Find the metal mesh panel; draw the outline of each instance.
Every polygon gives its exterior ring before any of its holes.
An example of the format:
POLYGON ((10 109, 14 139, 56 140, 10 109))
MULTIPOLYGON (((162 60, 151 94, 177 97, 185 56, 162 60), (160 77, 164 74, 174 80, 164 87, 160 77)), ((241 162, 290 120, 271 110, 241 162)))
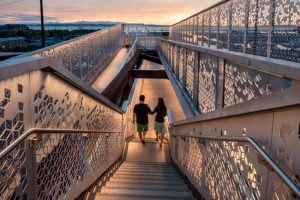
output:
POLYGON ((186 84, 186 88, 189 94, 193 99, 194 96, 193 92, 194 86, 194 76, 195 60, 195 52, 193 51, 187 50, 187 71, 186 84))
MULTIPOLYGON (((32 184, 37 183, 40 185, 38 192, 39 199, 59 199, 63 197, 71 190, 78 186, 91 174, 97 169, 105 170, 121 153, 124 141, 123 134, 111 135, 107 135, 107 149, 97 148, 97 142, 105 142, 101 139, 101 134, 90 134, 85 137, 84 134, 43 134, 37 136, 37 143, 36 145, 26 140, 19 145, 4 158, 0 160, 0 200, 13 199, 30 199, 35 193, 36 187, 32 184), (32 178, 37 177, 36 183, 32 178), (89 159, 89 166, 87 166, 87 159, 89 159), (108 156, 107 160, 103 155, 108 156), (96 153, 102 151, 102 154, 96 153)), ((25 130, 36 127, 42 128, 63 129, 96 130, 121 132, 122 122, 122 114, 117 112, 111 108, 64 81, 57 76, 50 73, 39 71, 34 72, 2 81, 0 89, 4 93, 0 93, 2 100, 1 106, 2 110, 1 120, 1 151, 17 139, 23 134, 25 130)), ((97 173, 92 176, 98 176, 101 174, 97 173)))
POLYGON ((268 52, 268 35, 269 31, 270 17, 271 1, 267 0, 262 0, 258 1, 254 0, 250 0, 249 5, 249 13, 248 24, 246 49, 246 53, 258 55, 266 57, 268 52))
POLYGON ((80 134, 59 134, 55 135, 45 134, 41 135, 41 140, 35 146, 36 158, 38 165, 37 171, 38 195, 38 199, 61 199, 68 191, 72 184, 81 184, 88 175, 92 175, 94 171, 98 169, 113 163, 122 153, 123 141, 123 136, 120 134, 109 135, 111 134, 95 134, 86 135, 80 134))
POLYGON ((58 61, 62 62, 63 66, 70 70, 77 76, 82 79, 86 81, 90 81, 93 77, 96 72, 97 75, 99 70, 103 70, 104 67, 108 65, 120 47, 120 43, 122 32, 121 26, 118 26, 108 30, 99 31, 92 34, 63 44, 58 46, 48 48, 36 54, 43 56, 48 56, 53 58, 58 61))
POLYGON ((244 102, 249 101, 255 98, 270 94, 273 92, 282 90, 283 86, 283 79, 280 77, 260 71, 241 65, 229 62, 227 62, 225 66, 225 80, 224 103, 224 107, 229 106, 244 102))
MULTIPOLYGON (((267 174, 268 168, 261 164, 257 158, 256 150, 246 144, 242 144, 235 142, 221 142, 205 140, 206 141, 193 138, 189 138, 173 137, 171 141, 171 149, 176 148, 174 144, 178 142, 177 151, 179 154, 175 162, 194 184, 201 193, 205 199, 231 199, 235 200, 246 199, 265 199, 267 187, 267 182, 266 177, 262 177, 261 174, 267 174), (185 152, 184 156, 179 152, 185 152)), ((176 157, 173 153, 171 157, 176 157)))
MULTIPOLYGON (((300 20, 300 2, 297 0, 232 0, 226 1, 208 10, 198 13, 197 36, 197 44, 200 46, 215 48, 218 43, 217 49, 229 49, 231 51, 242 52, 250 54, 295 62, 300 62, 300 53, 299 42, 300 36, 299 32, 300 20)), ((191 17, 172 27, 177 27, 195 17, 191 17)), ((195 41, 185 40, 185 42, 192 43, 195 41)), ((175 40, 177 39, 171 36, 171 39, 175 40)))
POLYGON ((218 65, 218 58, 216 57, 205 54, 201 54, 200 56, 199 67, 199 94, 198 99, 199 105, 199 109, 201 113, 206 113, 212 111, 216 109, 216 94, 217 88, 216 88, 218 65))
POLYGON ((223 49, 228 49, 228 45, 229 27, 229 16, 230 16, 229 12, 230 6, 232 4, 228 3, 224 3, 219 9, 220 14, 219 21, 219 35, 218 40, 219 44, 218 48, 223 49))
POLYGON ((180 48, 179 55, 179 67, 178 65, 179 69, 179 72, 178 77, 180 82, 183 83, 183 82, 184 76, 183 78, 184 72, 184 62, 186 61, 184 57, 185 55, 185 51, 184 53, 185 49, 184 48, 180 48))
POLYGON ((203 38, 202 46, 205 47, 209 47, 209 43, 210 29, 210 11, 208 11, 204 13, 203 16, 203 35, 202 40, 203 38))
POLYGON ((296 0, 276 0, 275 2, 274 25, 272 37, 272 50, 271 57, 274 58, 287 60, 295 62, 300 62, 300 30, 300 1, 296 0))
POLYGON ((216 9, 212 9, 211 12, 210 17, 211 15, 210 30, 210 35, 209 39, 210 41, 209 43, 211 48, 217 48, 218 44, 219 25, 219 17, 220 11, 219 13, 219 8, 214 8, 216 9))
POLYGON ((201 46, 203 45, 203 14, 199 14, 198 17, 198 30, 197 34, 198 36, 197 35, 198 39, 198 45, 201 46))
POLYGON ((232 13, 231 24, 232 24, 231 28, 230 41, 230 50, 232 51, 243 52, 244 44, 244 34, 246 23, 245 25, 246 11, 246 7, 247 1, 241 0, 236 0, 232 1, 232 13))

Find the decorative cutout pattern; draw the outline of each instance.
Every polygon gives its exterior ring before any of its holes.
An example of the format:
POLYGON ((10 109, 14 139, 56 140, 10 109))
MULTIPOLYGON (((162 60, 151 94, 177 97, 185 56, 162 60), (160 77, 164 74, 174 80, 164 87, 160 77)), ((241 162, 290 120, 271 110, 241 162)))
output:
POLYGON ((47 49, 42 52, 38 53, 41 56, 46 56, 51 57, 58 61, 62 63, 64 67, 71 71, 77 76, 83 80, 88 82, 94 78, 95 74, 98 75, 101 70, 109 64, 117 52, 120 48, 120 42, 122 34, 122 29, 120 25, 111 29, 99 31, 83 37, 67 42, 55 47, 51 47, 47 49))
POLYGON ((183 154, 179 153, 177 159, 174 154, 171 156, 176 159, 175 161, 188 177, 200 190, 206 199, 231 199, 235 200, 246 199, 263 199, 267 185, 265 179, 263 179, 259 172, 266 173, 267 168, 258 163, 255 150, 247 144, 239 144, 235 142, 224 142, 197 140, 199 139, 189 138, 182 139, 179 137, 172 137, 171 142, 171 149, 177 148, 177 152, 186 152, 183 154))
MULTIPOLYGON (((198 20, 197 35, 198 41, 198 45, 206 47, 216 48, 216 44, 218 44, 217 48, 222 49, 228 49, 228 45, 230 51, 243 52, 250 54, 295 62, 300 62, 300 28, 300 0, 230 0, 222 3, 214 7, 175 25, 171 28, 171 39, 192 44, 192 41, 182 37, 183 33, 182 26, 193 26, 185 22, 192 20, 198 20)), ((190 29, 188 27, 184 29, 190 29)))
POLYGON ((283 81, 281 77, 279 77, 260 71, 237 64, 227 62, 225 66, 225 80, 224 103, 225 107, 234 105, 240 103, 246 102, 258 97, 266 95, 270 95, 273 92, 282 90, 283 85, 283 81))
POLYGON ((186 62, 185 55, 185 51, 184 53, 185 49, 184 48, 180 48, 179 55, 179 72, 178 77, 180 82, 183 84, 184 78, 184 64, 185 66, 184 62, 186 62))
POLYGON ((199 109, 201 113, 205 113, 216 110, 215 104, 216 105, 216 89, 218 65, 218 61, 217 57, 212 56, 205 54, 201 54, 200 56, 199 69, 199 96, 198 94, 199 109))
POLYGON ((124 139, 124 135, 121 131, 122 125, 122 114, 116 111, 105 104, 96 100, 92 97, 62 80, 57 76, 52 74, 39 71, 35 71, 18 77, 1 82, 0 88, 3 92, 0 96, 2 100, 0 104, 1 114, 0 120, 1 124, 0 145, 2 150, 22 135, 24 131, 34 127, 39 128, 66 129, 91 130, 103 131, 103 134, 40 134, 36 135, 35 145, 26 140, 19 145, 4 158, 0 160, 0 200, 13 199, 31 199, 35 188, 39 199, 58 199, 67 194, 72 187, 78 187, 89 176, 95 176, 94 172, 110 165, 120 156, 123 149, 124 139), (37 177, 38 188, 34 183, 33 177, 37 177), (23 91, 31 91, 33 96, 30 96, 23 91), (107 132, 120 132, 115 134, 104 134, 107 132))
POLYGON ((186 84, 186 88, 189 94, 193 99, 194 96, 193 90, 194 88, 194 76, 195 60, 195 52, 193 51, 187 50, 187 75, 186 84))

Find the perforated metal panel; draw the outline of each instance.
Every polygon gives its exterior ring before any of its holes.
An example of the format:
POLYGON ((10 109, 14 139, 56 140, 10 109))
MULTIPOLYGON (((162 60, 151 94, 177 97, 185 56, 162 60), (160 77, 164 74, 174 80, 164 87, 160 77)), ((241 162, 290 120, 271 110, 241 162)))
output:
POLYGON ((195 52, 190 50, 187 50, 187 71, 186 84, 186 88, 190 96, 193 98, 194 96, 193 89, 194 91, 194 76, 195 60, 195 52))
POLYGON ((272 50, 271 57, 274 58, 287 60, 295 62, 300 62, 300 41, 299 43, 300 37, 300 2, 297 0, 276 0, 275 2, 274 23, 274 27, 272 37, 272 50))
POLYGON ((208 11, 203 14, 203 27, 202 46, 205 47, 209 47, 209 43, 210 29, 210 11, 208 11))
POLYGON ((229 62, 227 62, 225 66, 225 77, 224 102, 224 106, 231 106, 240 103, 246 102, 258 97, 271 94, 272 92, 279 91, 283 89, 283 81, 282 77, 277 76, 270 74, 241 65, 229 62))
POLYGON ((87 183, 90 176, 98 176, 101 170, 104 171, 109 166, 120 156, 123 149, 124 140, 124 136, 122 132, 122 114, 117 112, 105 104, 100 102, 82 91, 56 76, 50 73, 39 71, 33 72, 2 81, 0 89, 4 92, 0 94, 2 99, 1 130, 1 151, 17 139, 27 130, 31 128, 73 129, 84 130, 96 130, 103 131, 103 134, 45 134, 37 135, 37 139, 35 145, 26 140, 19 145, 4 158, 0 160, 1 177, 0 182, 0 200, 13 199, 32 199, 36 191, 38 199, 62 199, 71 191, 80 186, 86 187, 83 182, 87 183), (121 134, 105 134, 105 131, 114 132, 118 132, 121 134))
POLYGON ((180 82, 183 83, 184 79, 183 81, 184 78, 183 76, 184 74, 184 62, 186 62, 185 55, 185 50, 184 48, 180 48, 179 55, 179 63, 178 68, 179 66, 179 72, 178 77, 180 82))
MULTIPOLYGON (((177 149, 177 153, 175 162, 179 165, 181 169, 195 185, 201 193, 205 199, 231 199, 235 200, 250 199, 265 199, 267 187, 267 179, 260 174, 268 174, 268 168, 262 165, 257 158, 256 150, 246 144, 241 144, 234 142, 221 142, 200 140, 191 138, 185 138, 184 140, 179 137, 173 138, 171 140, 171 149, 177 149), (185 152, 184 154, 180 152, 185 152)), ((174 154, 171 156, 175 158, 174 154)))
POLYGON ((218 44, 219 28, 219 14, 220 16, 219 8, 215 8, 210 11, 211 20, 210 25, 210 31, 209 44, 211 48, 217 48, 218 44))
POLYGON ((224 4, 220 6, 219 10, 220 14, 219 19, 219 31, 218 44, 219 42, 218 48, 223 49, 228 49, 228 41, 230 30, 229 21, 230 23, 230 12, 231 4, 229 3, 224 3, 224 4))
MULTIPOLYGON (((300 62, 300 50, 299 40, 300 36, 299 32, 300 22, 300 2, 297 0, 229 0, 198 14, 198 45, 206 47, 216 48, 216 44, 219 49, 227 49, 229 44, 229 50, 239 52, 243 52, 260 56, 268 57, 296 62, 300 62)), ((182 25, 194 17, 194 16, 181 22, 182 25)), ((188 43, 193 43, 192 41, 184 40, 188 43)), ((180 26, 178 23, 172 27, 180 26)), ((171 37, 171 39, 176 40, 176 38, 171 37)))
POLYGON ((198 39, 198 45, 201 46, 203 45, 203 14, 199 14, 198 17, 198 30, 197 34, 198 36, 197 35, 198 39))
POLYGON ((212 111, 216 109, 216 95, 217 87, 216 83, 217 83, 218 62, 218 58, 207 54, 202 54, 200 55, 199 68, 199 96, 198 94, 199 109, 201 113, 206 113, 212 111))
POLYGON ((57 46, 47 48, 35 54, 42 56, 46 56, 51 57, 58 61, 60 61, 63 65, 65 67, 71 71, 77 76, 85 81, 89 81, 94 78, 95 73, 97 75, 99 71, 103 70, 110 62, 120 48, 120 44, 122 33, 122 29, 121 25, 110 29, 96 32, 87 36, 82 37, 78 39, 67 42, 57 46))
POLYGON ((247 1, 241 0, 233 0, 232 3, 232 12, 231 23, 230 44, 230 50, 239 52, 243 52, 244 48, 244 36, 246 29, 246 21, 245 23, 246 17, 247 1))

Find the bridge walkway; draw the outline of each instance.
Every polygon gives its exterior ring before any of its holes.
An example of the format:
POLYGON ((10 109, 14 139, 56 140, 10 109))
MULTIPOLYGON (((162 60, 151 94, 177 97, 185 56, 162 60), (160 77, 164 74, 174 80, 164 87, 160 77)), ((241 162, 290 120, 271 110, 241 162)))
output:
MULTIPOLYGON (((196 199, 191 191, 171 163, 169 151, 168 140, 164 141, 163 147, 160 147, 158 142, 154 141, 156 137, 154 129, 154 124, 155 116, 149 116, 149 130, 146 137, 146 144, 144 145, 139 142, 138 135, 136 134, 134 139, 129 142, 125 157, 125 161, 113 172, 107 181, 97 183, 97 184, 89 195, 87 199, 95 200, 108 199, 114 200, 139 199, 196 199)), ((138 79, 142 82, 140 93, 146 95, 146 102, 153 110, 157 103, 157 98, 160 97, 164 98, 168 110, 172 111, 173 113, 174 120, 180 120, 186 117, 173 88, 169 80, 165 79, 138 79)), ((144 60, 142 64, 142 69, 152 70, 163 69, 163 66, 149 61, 144 60)))

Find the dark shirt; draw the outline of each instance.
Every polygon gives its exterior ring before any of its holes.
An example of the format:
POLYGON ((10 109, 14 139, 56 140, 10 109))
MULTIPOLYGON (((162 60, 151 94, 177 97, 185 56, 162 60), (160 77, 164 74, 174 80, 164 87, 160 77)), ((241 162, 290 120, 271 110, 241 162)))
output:
POLYGON ((166 109, 162 109, 158 106, 157 106, 152 113, 152 114, 157 113, 155 120, 156 122, 161 123, 165 122, 165 119, 164 119, 167 114, 167 113, 166 109))
POLYGON ((137 123, 140 124, 148 124, 148 114, 151 114, 151 110, 149 106, 148 105, 143 103, 138 103, 140 104, 135 105, 134 110, 135 115, 136 113, 137 123))

